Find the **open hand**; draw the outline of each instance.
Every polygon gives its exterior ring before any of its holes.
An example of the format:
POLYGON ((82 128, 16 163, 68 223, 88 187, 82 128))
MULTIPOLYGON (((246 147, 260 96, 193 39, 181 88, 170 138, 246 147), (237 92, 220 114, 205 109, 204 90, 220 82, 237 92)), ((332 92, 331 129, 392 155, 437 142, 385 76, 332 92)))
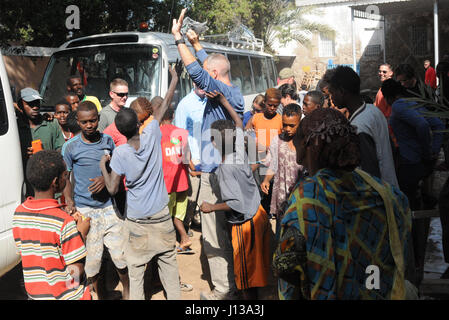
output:
POLYGON ((88 188, 89 191, 94 194, 99 193, 105 186, 105 181, 103 176, 100 176, 89 180, 93 182, 88 188))
POLYGON ((183 24, 183 20, 186 12, 187 10, 185 7, 181 12, 181 13, 178 20, 174 19, 173 18, 172 29, 172 33, 174 36, 176 40, 180 40, 182 38, 181 29, 183 24))

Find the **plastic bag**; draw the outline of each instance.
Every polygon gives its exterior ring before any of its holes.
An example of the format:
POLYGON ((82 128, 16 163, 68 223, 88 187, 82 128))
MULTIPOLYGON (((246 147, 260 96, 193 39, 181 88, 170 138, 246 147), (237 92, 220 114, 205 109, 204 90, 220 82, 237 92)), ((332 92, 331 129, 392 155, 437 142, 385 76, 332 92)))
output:
POLYGON ((185 17, 183 21, 183 24, 181 30, 182 34, 186 34, 189 29, 191 29, 195 31, 197 35, 199 35, 205 33, 208 29, 206 22, 201 23, 193 20, 188 17, 185 17))

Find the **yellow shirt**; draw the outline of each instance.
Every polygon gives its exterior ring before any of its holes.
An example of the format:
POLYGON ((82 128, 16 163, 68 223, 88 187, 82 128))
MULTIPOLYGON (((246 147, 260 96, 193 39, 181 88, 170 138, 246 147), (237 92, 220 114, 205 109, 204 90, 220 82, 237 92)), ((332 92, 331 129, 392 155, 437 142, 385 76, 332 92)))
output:
POLYGON ((95 104, 97 108, 97 109, 99 113, 102 109, 101 103, 100 102, 97 97, 93 96, 88 96, 86 95, 82 101, 89 101, 95 104))

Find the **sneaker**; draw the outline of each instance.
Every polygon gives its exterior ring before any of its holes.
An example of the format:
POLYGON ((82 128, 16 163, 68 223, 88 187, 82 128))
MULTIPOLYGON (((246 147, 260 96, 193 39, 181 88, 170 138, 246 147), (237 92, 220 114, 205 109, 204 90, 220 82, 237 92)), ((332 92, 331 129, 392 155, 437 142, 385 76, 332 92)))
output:
POLYGON ((180 287, 181 291, 185 292, 189 292, 193 290, 193 286, 189 284, 181 282, 180 283, 180 287))
POLYGON ((202 292, 200 294, 200 300, 237 300, 239 299, 238 294, 237 292, 233 292, 221 293, 214 290, 213 290, 208 293, 202 292))

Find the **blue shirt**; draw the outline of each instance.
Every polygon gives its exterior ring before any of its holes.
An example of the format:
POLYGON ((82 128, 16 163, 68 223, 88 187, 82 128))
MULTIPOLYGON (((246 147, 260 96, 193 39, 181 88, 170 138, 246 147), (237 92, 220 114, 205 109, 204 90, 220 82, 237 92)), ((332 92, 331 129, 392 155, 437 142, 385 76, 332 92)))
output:
POLYGON ((102 208, 112 205, 111 198, 106 188, 97 194, 93 194, 87 189, 92 183, 91 179, 102 176, 102 173, 99 164, 102 157, 107 151, 110 155, 115 147, 113 140, 109 135, 101 133, 101 137, 99 141, 92 143, 88 143, 83 140, 80 134, 69 140, 64 144, 61 152, 67 167, 67 171, 73 171, 74 183, 74 202, 77 207, 102 208))
POLYGON ((443 134, 436 131, 444 130, 444 125, 438 118, 430 117, 423 117, 421 113, 427 111, 426 107, 412 108, 417 103, 408 101, 401 99, 397 99, 392 106, 392 113, 390 117, 390 123, 399 146, 399 152, 402 158, 408 163, 415 164, 430 159, 431 155, 439 152, 443 138, 443 134))
POLYGON ((245 128, 247 123, 251 119, 253 115, 251 111, 248 111, 243 114, 243 128, 245 128))
MULTIPOLYGON (((220 163, 221 159, 220 153, 212 146, 210 125, 217 120, 223 119, 227 119, 231 120, 229 113, 214 100, 207 99, 206 107, 204 111, 202 127, 201 148, 201 171, 206 172, 214 172, 220 163)), ((222 93, 237 113, 242 115, 244 110, 244 101, 243 96, 239 88, 235 86, 229 86, 218 80, 212 78, 201 66, 197 61, 185 66, 193 82, 201 89, 205 90, 206 92, 217 91, 222 93)), ((204 49, 197 52, 197 56, 202 64, 208 56, 204 49)))
POLYGON ((162 155, 161 140, 162 136, 158 120, 152 120, 145 128, 140 136, 140 147, 137 151, 127 143, 117 147, 111 159, 110 165, 112 170, 119 175, 126 175, 127 197, 127 217, 134 219, 142 219, 153 215, 159 212, 165 208, 168 202, 168 196, 165 184, 162 166, 162 155))
POLYGON ((193 90, 180 101, 176 109, 174 121, 174 125, 181 128, 189 131, 188 139, 191 155, 193 160, 200 160, 201 130, 203 119, 204 110, 207 102, 207 98, 200 98, 193 90))

